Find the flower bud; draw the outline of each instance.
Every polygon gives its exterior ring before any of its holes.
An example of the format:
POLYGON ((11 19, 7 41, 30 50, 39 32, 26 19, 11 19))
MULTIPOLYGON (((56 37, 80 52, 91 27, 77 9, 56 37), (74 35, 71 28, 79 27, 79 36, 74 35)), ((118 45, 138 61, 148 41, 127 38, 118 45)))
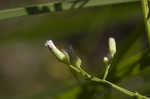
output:
POLYGON ((64 53, 59 50, 54 44, 52 40, 50 40, 46 42, 45 45, 47 47, 51 50, 49 51, 53 51, 52 52, 56 57, 58 60, 65 62, 66 57, 64 53))
POLYGON ((107 57, 104 57, 103 62, 106 64, 108 64, 109 60, 107 57))
POLYGON ((69 47, 65 49, 65 51, 67 54, 68 55, 70 64, 71 64, 80 68, 82 61, 81 60, 76 54, 72 47, 73 46, 69 46, 69 47))
POLYGON ((109 50, 111 57, 112 58, 113 58, 116 52, 116 43, 114 38, 110 37, 109 40, 109 50))
POLYGON ((76 65, 79 69, 82 63, 82 60, 78 57, 76 57, 75 63, 75 67, 76 65))

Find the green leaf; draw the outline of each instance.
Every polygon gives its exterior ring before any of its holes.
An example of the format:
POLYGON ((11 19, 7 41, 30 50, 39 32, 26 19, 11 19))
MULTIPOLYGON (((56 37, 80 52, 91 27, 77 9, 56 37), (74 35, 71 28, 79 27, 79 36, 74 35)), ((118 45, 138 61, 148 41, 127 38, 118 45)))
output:
MULTIPOLYGON (((71 9, 73 4, 75 3, 71 2, 68 2, 65 1, 61 2, 53 2, 42 4, 36 5, 26 6, 28 7, 14 8, 5 10, 1 10, 0 13, 0 20, 6 19, 13 18, 21 16, 35 15, 45 13, 55 12, 60 11, 69 10, 71 9)), ((101 6, 104 5, 117 4, 122 3, 135 2, 138 0, 80 0, 80 2, 77 2, 74 7, 74 9, 79 8, 81 8, 81 4, 83 9, 85 7, 101 6), (84 1, 88 1, 86 2, 84 4, 84 1)))

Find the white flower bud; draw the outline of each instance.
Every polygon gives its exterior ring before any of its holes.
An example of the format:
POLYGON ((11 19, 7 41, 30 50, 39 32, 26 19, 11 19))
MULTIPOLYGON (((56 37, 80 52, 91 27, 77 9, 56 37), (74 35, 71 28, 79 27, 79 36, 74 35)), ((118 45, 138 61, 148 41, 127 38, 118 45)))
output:
POLYGON ((109 50, 111 57, 112 58, 113 58, 116 52, 116 43, 114 38, 110 37, 109 40, 109 50))
POLYGON ((47 46, 51 48, 55 47, 55 46, 52 40, 50 40, 45 43, 46 48, 47 46))
POLYGON ((65 61, 66 57, 64 53, 59 50, 54 44, 52 40, 50 40, 46 42, 45 45, 45 46, 49 48, 56 57, 57 59, 61 61, 65 61))
POLYGON ((106 64, 108 64, 109 60, 107 57, 104 57, 103 62, 106 64))

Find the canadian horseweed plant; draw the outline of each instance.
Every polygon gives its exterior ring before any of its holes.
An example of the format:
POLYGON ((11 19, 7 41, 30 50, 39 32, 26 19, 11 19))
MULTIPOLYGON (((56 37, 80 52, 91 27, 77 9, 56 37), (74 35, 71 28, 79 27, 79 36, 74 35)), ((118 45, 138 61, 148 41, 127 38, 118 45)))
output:
MULTIPOLYGON (((119 86, 107 80, 107 75, 108 77, 110 66, 111 68, 112 61, 117 51, 116 48, 116 43, 114 38, 110 36, 109 41, 109 51, 110 57, 104 57, 103 60, 104 63, 106 68, 104 74, 103 78, 99 78, 90 74, 83 69, 82 70, 81 64, 82 66, 82 60, 77 56, 64 50, 59 50, 55 45, 52 40, 47 41, 45 44, 48 48, 59 61, 67 65, 68 67, 69 68, 75 72, 79 73, 86 78, 91 81, 100 83, 101 85, 102 83, 108 85, 113 88, 127 95, 132 97, 136 97, 138 99, 150 99, 150 98, 142 95, 136 92, 133 92, 119 86)), ((41 4, 32 5, 24 7, 9 9, 4 10, 0 10, 0 20, 4 20, 12 18, 14 18, 22 16, 36 15, 40 14, 49 13, 60 11, 70 10, 74 9, 90 7, 97 6, 117 4, 121 3, 134 2, 139 0, 51 0, 55 2, 52 2, 41 4)), ((140 0, 141 2, 143 13, 145 25, 145 30, 147 31, 147 35, 149 44, 150 47, 150 15, 149 4, 149 0, 140 0)))
POLYGON ((150 99, 150 98, 142 95, 136 92, 133 92, 119 86, 106 80, 107 76, 108 75, 110 66, 111 66, 112 60, 113 59, 115 54, 116 54, 116 43, 114 38, 112 37, 110 37, 109 40, 109 50, 110 58, 106 57, 104 57, 104 61, 103 59, 105 66, 106 64, 106 68, 103 78, 99 78, 95 76, 91 75, 88 73, 83 69, 82 70, 81 63, 81 59, 79 57, 75 57, 77 58, 73 60, 71 59, 72 55, 71 55, 65 51, 62 51, 58 49, 55 45, 52 40, 47 41, 45 44, 45 46, 49 48, 49 49, 55 56, 59 61, 67 65, 68 67, 76 72, 80 73, 81 75, 85 77, 89 80, 95 82, 106 84, 115 89, 127 95, 132 97, 136 97, 138 99, 150 99))

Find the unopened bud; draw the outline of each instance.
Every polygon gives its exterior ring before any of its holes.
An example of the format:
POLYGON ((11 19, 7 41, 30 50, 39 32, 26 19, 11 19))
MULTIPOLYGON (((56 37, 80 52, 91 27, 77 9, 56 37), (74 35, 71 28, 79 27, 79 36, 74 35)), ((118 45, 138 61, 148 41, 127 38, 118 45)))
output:
POLYGON ((114 38, 110 37, 109 40, 109 50, 111 57, 112 58, 113 58, 116 52, 116 43, 114 38))
POLYGON ((53 51, 52 52, 56 57, 57 59, 64 62, 66 58, 65 54, 58 49, 54 44, 52 40, 50 40, 46 42, 45 45, 47 47, 51 50, 49 51, 53 51))
POLYGON ((65 51, 67 54, 68 55, 70 64, 71 64, 80 68, 82 61, 81 60, 76 54, 72 47, 73 46, 69 46, 69 47, 65 49, 65 51))
POLYGON ((108 64, 109 60, 107 57, 104 57, 103 62, 106 64, 108 64))

